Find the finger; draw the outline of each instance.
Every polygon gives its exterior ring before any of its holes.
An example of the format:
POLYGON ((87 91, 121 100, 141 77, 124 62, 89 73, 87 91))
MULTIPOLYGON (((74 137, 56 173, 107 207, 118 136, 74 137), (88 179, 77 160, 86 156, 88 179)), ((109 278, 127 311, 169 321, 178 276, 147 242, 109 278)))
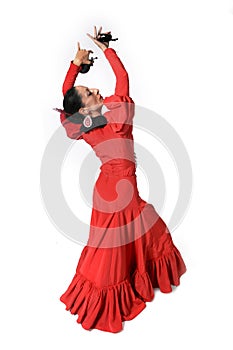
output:
POLYGON ((100 35, 102 30, 102 26, 100 26, 98 33, 98 37, 100 35))
POLYGON ((95 40, 95 38, 91 35, 88 33, 87 32, 87 36, 93 40, 95 40))
POLYGON ((99 43, 99 41, 89 34, 87 32, 87 36, 91 39, 92 39, 93 42, 98 45, 99 43))
POLYGON ((78 52, 80 49, 80 43, 78 41, 78 52))
POLYGON ((95 25, 94 28, 94 37, 97 37, 97 30, 95 25))

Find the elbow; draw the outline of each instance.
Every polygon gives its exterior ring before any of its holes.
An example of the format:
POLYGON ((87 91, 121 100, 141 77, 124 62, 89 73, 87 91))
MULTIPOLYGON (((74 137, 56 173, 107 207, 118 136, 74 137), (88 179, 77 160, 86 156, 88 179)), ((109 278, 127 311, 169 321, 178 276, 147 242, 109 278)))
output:
POLYGON ((122 73, 122 78, 126 79, 124 80, 129 80, 129 77, 127 71, 124 70, 122 73))
POLYGON ((123 80, 125 84, 125 85, 129 86, 129 77, 127 72, 125 71, 122 78, 123 78, 123 80))

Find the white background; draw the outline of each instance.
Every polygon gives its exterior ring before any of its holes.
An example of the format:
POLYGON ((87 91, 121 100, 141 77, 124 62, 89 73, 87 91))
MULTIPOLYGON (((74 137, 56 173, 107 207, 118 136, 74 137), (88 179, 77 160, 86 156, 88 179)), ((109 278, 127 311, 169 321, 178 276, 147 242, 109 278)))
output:
MULTIPOLYGON (((133 349, 140 349, 148 346, 162 350, 172 349, 232 349, 233 345, 231 334, 232 295, 232 154, 233 70, 233 2, 221 0, 174 0, 132 2, 122 1, 36 1, 7 2, 1 10, 1 163, 1 280, 0 314, 1 320, 1 349, 10 349, 117 349, 129 346, 133 349), (51 108, 62 106, 61 86, 69 63, 76 51, 76 43, 79 39, 82 47, 95 48, 84 33, 91 32, 94 24, 101 25, 119 38, 115 46, 130 75, 131 94, 137 104, 150 108, 163 117, 177 130, 187 149, 193 166, 194 185, 191 204, 184 220, 173 234, 174 241, 186 262, 188 271, 181 279, 181 284, 173 294, 163 294, 156 290, 154 302, 148 303, 146 309, 133 320, 126 323, 122 333, 112 334, 96 330, 89 332, 76 323, 76 316, 71 316, 58 299, 70 282, 83 247, 72 242, 63 236, 51 222, 44 208, 40 193, 40 163, 48 140, 59 125, 59 117, 51 108)), ((104 96, 112 89, 113 79, 99 79, 103 57, 96 49, 95 53, 99 58, 89 75, 88 86, 98 85, 104 96)))

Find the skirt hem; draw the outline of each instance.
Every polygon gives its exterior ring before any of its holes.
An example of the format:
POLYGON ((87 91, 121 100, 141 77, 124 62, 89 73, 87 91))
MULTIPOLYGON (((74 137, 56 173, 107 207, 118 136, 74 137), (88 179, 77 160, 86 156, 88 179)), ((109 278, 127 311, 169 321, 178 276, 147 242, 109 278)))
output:
POLYGON ((114 285, 100 288, 86 278, 77 270, 73 279, 65 293, 60 297, 60 301, 64 303, 67 311, 74 315, 78 315, 77 323, 81 324, 83 328, 87 330, 96 329, 113 333, 121 332, 122 328, 122 322, 131 320, 137 316, 146 307, 145 303, 153 300, 154 296, 154 289, 159 288, 162 293, 168 293, 172 292, 172 286, 180 286, 180 278, 186 271, 186 267, 180 253, 177 248, 173 245, 172 249, 158 258, 151 258, 147 260, 144 269, 137 267, 129 277, 123 281, 114 285))

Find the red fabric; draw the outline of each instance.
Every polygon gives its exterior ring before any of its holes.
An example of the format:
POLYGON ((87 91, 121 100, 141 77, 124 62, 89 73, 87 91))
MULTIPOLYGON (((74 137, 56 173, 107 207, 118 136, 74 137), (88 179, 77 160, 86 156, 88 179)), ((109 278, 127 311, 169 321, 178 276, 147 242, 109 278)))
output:
POLYGON ((76 66, 78 65, 73 64, 73 61, 71 61, 70 66, 67 72, 62 88, 63 95, 65 95, 68 90, 73 87, 78 74, 81 70, 81 66, 76 66))
POLYGON ((115 95, 124 96, 129 96, 129 83, 128 74, 124 66, 120 60, 116 53, 112 48, 109 48, 104 51, 105 55, 105 56, 108 60, 113 70, 116 77, 115 95))
MULTIPOLYGON (((104 52, 116 75, 116 85, 115 94, 105 99, 109 111, 104 114, 109 122, 102 128, 97 128, 82 134, 82 138, 91 146, 101 162, 100 173, 93 190, 93 204, 90 226, 89 239, 80 256, 73 279, 67 289, 60 298, 70 312, 78 316, 77 322, 81 324, 83 328, 88 330, 94 328, 104 331, 115 333, 121 331, 123 321, 130 320, 137 316, 154 297, 154 288, 159 288, 164 294, 172 291, 171 285, 178 286, 180 283, 180 277, 187 269, 179 251, 174 244, 168 228, 153 206, 142 199, 139 194, 137 186, 136 167, 134 152, 133 127, 134 105, 133 101, 129 96, 129 89, 128 76, 114 50, 109 48, 104 52)), ((77 68, 71 66, 64 84, 66 90, 73 84, 77 75, 77 68)), ((67 128, 69 135, 73 136, 78 132, 67 128)))

